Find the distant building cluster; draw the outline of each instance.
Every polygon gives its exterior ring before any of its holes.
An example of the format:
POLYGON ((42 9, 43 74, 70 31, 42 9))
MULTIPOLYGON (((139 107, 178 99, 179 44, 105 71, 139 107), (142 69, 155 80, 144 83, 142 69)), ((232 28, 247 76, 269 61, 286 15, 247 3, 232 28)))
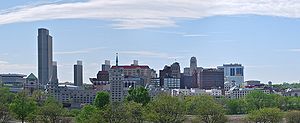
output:
POLYGON ((215 68, 204 68, 197 65, 197 57, 191 57, 189 67, 185 67, 182 72, 180 63, 176 62, 170 65, 166 65, 160 70, 158 75, 155 70, 146 65, 139 65, 138 60, 134 60, 132 64, 126 65, 119 65, 119 58, 117 53, 116 57, 116 61, 115 65, 111 65, 110 60, 105 60, 101 70, 99 70, 95 78, 90 78, 91 84, 85 84, 83 81, 83 61, 79 60, 74 65, 74 83, 60 83, 57 74, 57 61, 53 61, 53 40, 47 29, 42 28, 38 30, 37 42, 38 46, 38 77, 31 73, 30 75, 16 74, 0 74, 0 83, 2 86, 9 87, 11 92, 19 92, 23 90, 27 90, 32 93, 36 90, 41 90, 51 95, 66 106, 75 107, 80 107, 83 105, 92 103, 94 100, 97 92, 102 91, 110 92, 110 100, 113 102, 120 102, 124 100, 128 94, 129 88, 142 87, 147 88, 151 97, 153 97, 161 93, 167 93, 173 96, 193 96, 206 94, 217 98, 222 97, 233 99, 243 98, 248 94, 254 91, 261 91, 265 93, 279 93, 285 96, 300 96, 300 89, 289 89, 281 93, 275 90, 272 86, 272 81, 267 84, 263 84, 259 81, 255 80, 244 81, 244 66, 241 64, 224 64, 215 68))

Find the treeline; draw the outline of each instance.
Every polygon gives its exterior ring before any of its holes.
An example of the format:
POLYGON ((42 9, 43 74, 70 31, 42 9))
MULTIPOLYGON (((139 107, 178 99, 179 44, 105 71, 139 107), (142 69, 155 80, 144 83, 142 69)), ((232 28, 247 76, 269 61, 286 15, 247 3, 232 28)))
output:
POLYGON ((182 123, 188 119, 190 122, 201 123, 223 123, 227 122, 227 115, 246 115, 245 121, 254 122, 261 122, 275 123, 280 122, 285 117, 288 123, 299 123, 300 121, 300 108, 300 97, 285 97, 273 94, 265 94, 261 92, 254 92, 241 99, 214 98, 208 95, 194 96, 185 96, 173 97, 166 94, 161 94, 152 99, 149 95, 147 89, 141 88, 131 89, 124 102, 120 103, 114 103, 110 102, 110 98, 108 92, 101 92, 97 93, 96 98, 93 104, 84 106, 80 109, 67 110, 58 102, 52 98, 46 96, 40 91, 34 92, 30 97, 27 92, 23 92, 16 94, 9 93, 8 89, 0 88, 0 122, 8 122, 11 118, 19 120, 23 122, 40 123, 67 123, 71 122, 82 123, 182 123))

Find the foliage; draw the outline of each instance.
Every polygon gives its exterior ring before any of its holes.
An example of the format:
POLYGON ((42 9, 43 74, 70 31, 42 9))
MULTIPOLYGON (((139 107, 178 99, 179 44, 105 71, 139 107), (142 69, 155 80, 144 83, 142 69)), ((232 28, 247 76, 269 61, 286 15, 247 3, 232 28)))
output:
POLYGON ((201 95, 203 96, 199 96, 187 97, 186 102, 187 111, 188 111, 190 115, 196 115, 198 116, 200 121, 207 123, 223 123, 227 121, 227 119, 225 116, 225 112, 222 106, 223 105, 218 104, 211 96, 205 95, 201 95))
POLYGON ((10 93, 8 88, 1 88, 0 86, 0 122, 6 122, 10 119, 10 115, 9 108, 8 108, 10 103, 11 103, 14 97, 14 94, 10 93))
POLYGON ((300 121, 300 111, 291 111, 287 113, 286 112, 286 117, 287 123, 299 123, 300 121))
POLYGON ((172 97, 165 94, 160 94, 162 95, 159 95, 152 101, 146 106, 146 112, 145 114, 147 119, 152 122, 159 123, 178 123, 182 122, 185 118, 185 114, 186 114, 184 106, 184 101, 183 101, 176 97, 172 97))
POLYGON ((254 110, 258 110, 262 108, 267 108, 278 107, 280 106, 279 101, 280 103, 279 99, 280 101, 280 95, 270 94, 266 94, 260 91, 256 91, 252 92, 250 94, 246 95, 245 100, 248 113, 249 112, 253 111, 254 110))
POLYGON ((277 123, 281 121, 282 121, 283 115, 283 114, 280 109, 276 108, 263 108, 261 109, 252 111, 252 112, 248 114, 247 118, 248 120, 253 122, 268 123, 277 123))
POLYGON ((102 120, 100 113, 100 110, 96 109, 98 108, 92 105, 87 105, 85 106, 84 106, 80 112, 76 117, 76 122, 79 123, 101 123, 103 122, 103 118, 102 120))
POLYGON ((280 108, 285 111, 292 110, 300 110, 300 97, 282 97, 281 104, 280 108))
POLYGON ((44 123, 56 123, 58 120, 60 116, 62 116, 65 111, 63 108, 62 104, 56 101, 55 99, 51 98, 47 98, 47 99, 41 107, 39 108, 38 113, 41 117, 44 123))
POLYGON ((17 95, 17 96, 10 105, 9 107, 11 111, 15 114, 16 118, 21 120, 22 122, 23 123, 28 116, 35 112, 35 111, 37 107, 36 103, 33 99, 29 98, 25 92, 22 92, 17 95))
POLYGON ((132 101, 143 104, 144 105, 148 104, 151 98, 148 92, 148 90, 142 87, 138 87, 136 88, 132 88, 128 91, 129 95, 127 96, 127 100, 130 101, 132 101))
POLYGON ((126 113, 127 121, 129 123, 143 123, 144 119, 143 114, 144 112, 142 104, 131 101, 129 102, 125 102, 124 107, 126 109, 126 113))
POLYGON ((240 99, 231 99, 233 100, 228 100, 226 103, 226 108, 227 112, 229 115, 244 114, 246 113, 246 104, 244 100, 240 99))
POLYGON ((98 108, 100 109, 109 104, 110 100, 109 93, 105 92, 98 92, 96 96, 93 104, 98 108))

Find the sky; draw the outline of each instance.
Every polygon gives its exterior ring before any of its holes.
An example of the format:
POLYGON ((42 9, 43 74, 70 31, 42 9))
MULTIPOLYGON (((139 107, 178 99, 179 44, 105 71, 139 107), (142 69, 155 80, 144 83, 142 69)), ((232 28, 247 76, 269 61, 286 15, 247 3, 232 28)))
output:
POLYGON ((265 83, 271 81, 275 83, 290 82, 300 82, 300 64, 300 0, 175 0, 1 0, 0 5, 0 73, 20 73, 28 75, 33 72, 37 76, 37 28, 46 28, 50 30, 50 34, 53 38, 54 54, 54 60, 58 62, 58 75, 60 82, 73 82, 73 66, 77 60, 82 60, 84 67, 84 82, 89 83, 88 78, 95 77, 105 60, 110 60, 113 65, 115 61, 115 53, 119 52, 119 63, 125 65, 131 64, 133 60, 139 60, 139 64, 148 65, 157 71, 161 69, 166 65, 170 65, 176 61, 180 63, 182 72, 184 67, 189 66, 190 57, 197 57, 198 65, 205 68, 221 66, 226 63, 239 63, 245 66, 245 80, 260 80, 265 83))

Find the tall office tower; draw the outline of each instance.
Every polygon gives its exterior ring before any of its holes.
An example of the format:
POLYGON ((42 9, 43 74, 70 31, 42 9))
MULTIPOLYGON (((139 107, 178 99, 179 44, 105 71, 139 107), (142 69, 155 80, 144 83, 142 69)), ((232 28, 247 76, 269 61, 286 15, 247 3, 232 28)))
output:
POLYGON ((52 70, 52 76, 50 78, 50 85, 54 87, 57 86, 58 86, 58 82, 57 71, 57 62, 55 61, 53 61, 52 70))
POLYGON ((112 69, 109 70, 109 76, 110 88, 111 92, 110 90, 111 95, 110 98, 111 98, 111 102, 122 102, 124 99, 124 78, 123 69, 121 69, 118 65, 118 53, 116 56, 116 66, 113 66, 112 69))
POLYGON ((191 57, 190 62, 190 75, 193 75, 197 70, 197 61, 196 57, 191 57))
POLYGON ((77 64, 74 65, 74 85, 77 86, 82 86, 83 84, 83 68, 82 61, 77 61, 77 64))
POLYGON ((172 64, 171 67, 171 77, 176 78, 180 78, 181 76, 180 66, 178 62, 176 62, 172 64))
POLYGON ((102 71, 109 71, 110 67, 111 67, 110 62, 109 60, 105 60, 105 64, 102 64, 102 71))
POLYGON ((52 58, 53 60, 52 51, 52 38, 49 34, 49 30, 43 28, 39 28, 41 29, 38 29, 38 77, 40 85, 44 86, 45 87, 49 82, 52 75, 52 58))

